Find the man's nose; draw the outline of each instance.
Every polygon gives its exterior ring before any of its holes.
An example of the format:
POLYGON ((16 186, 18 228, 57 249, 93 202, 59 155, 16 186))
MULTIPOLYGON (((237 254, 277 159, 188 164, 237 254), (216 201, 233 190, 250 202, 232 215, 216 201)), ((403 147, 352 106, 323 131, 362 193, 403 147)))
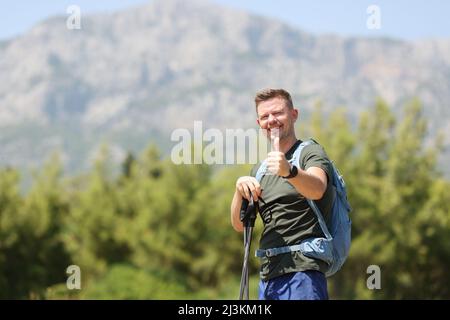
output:
POLYGON ((278 123, 278 121, 276 117, 274 115, 270 114, 268 118, 269 125, 273 125, 278 123))

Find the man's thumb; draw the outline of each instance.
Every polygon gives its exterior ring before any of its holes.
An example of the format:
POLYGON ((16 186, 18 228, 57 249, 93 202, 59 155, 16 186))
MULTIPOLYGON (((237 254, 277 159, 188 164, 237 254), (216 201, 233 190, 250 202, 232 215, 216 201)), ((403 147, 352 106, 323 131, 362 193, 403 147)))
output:
POLYGON ((277 128, 273 128, 275 129, 271 129, 271 135, 272 151, 278 151, 280 150, 279 141, 280 140, 279 135, 279 129, 277 128))

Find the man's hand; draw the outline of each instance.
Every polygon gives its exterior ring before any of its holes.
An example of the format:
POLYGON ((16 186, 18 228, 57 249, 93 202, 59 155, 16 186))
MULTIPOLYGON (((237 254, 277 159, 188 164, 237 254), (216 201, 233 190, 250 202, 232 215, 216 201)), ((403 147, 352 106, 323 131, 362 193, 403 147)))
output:
POLYGON ((277 151, 273 151, 268 154, 267 160, 267 168, 272 174, 284 177, 288 176, 290 174, 290 170, 291 168, 290 164, 285 157, 285 154, 281 152, 277 151))
POLYGON ((252 196, 255 201, 257 201, 260 196, 262 191, 259 182, 254 177, 250 176, 243 176, 238 179, 236 183, 236 189, 240 194, 243 198, 245 198, 250 201, 250 199, 252 196))
POLYGON ((280 152, 280 145, 279 129, 273 128, 271 131, 271 135, 272 151, 268 155, 267 160, 266 158, 267 164, 267 168, 272 174, 284 177, 289 175, 291 167, 285 156, 284 152, 280 152))

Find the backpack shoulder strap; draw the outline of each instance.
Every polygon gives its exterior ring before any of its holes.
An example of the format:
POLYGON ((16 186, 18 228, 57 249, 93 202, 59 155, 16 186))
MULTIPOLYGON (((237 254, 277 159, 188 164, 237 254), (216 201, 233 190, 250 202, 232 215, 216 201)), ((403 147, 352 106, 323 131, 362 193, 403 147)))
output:
POLYGON ((266 160, 264 160, 259 167, 256 173, 255 177, 258 182, 261 182, 262 178, 265 174, 267 169, 267 165, 266 160))
MULTIPOLYGON (((320 210, 314 201, 310 199, 307 199, 307 201, 310 206, 318 218, 319 224, 323 232, 327 239, 327 240, 331 240, 333 239, 329 231, 325 221, 322 214, 321 214, 320 210)), ((300 144, 294 153, 294 154, 290 162, 297 166, 299 168, 303 169, 300 165, 301 153, 304 147, 314 144, 318 144, 316 141, 311 138, 307 140, 306 140, 300 144)))
POLYGON ((301 168, 302 169, 300 165, 301 153, 304 148, 305 147, 309 145, 316 144, 317 144, 317 142, 310 138, 310 139, 303 141, 297 148, 294 152, 293 156, 292 157, 289 161, 290 163, 295 165, 297 168, 301 168))

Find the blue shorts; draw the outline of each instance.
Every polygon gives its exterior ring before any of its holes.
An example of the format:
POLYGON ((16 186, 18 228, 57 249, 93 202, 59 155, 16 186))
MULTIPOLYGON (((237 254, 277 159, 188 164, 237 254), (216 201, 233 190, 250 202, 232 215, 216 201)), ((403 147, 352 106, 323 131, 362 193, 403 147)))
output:
POLYGON ((325 275, 319 271, 307 270, 309 271, 289 273, 266 281, 260 280, 259 285, 259 300, 328 300, 327 281, 325 275))

